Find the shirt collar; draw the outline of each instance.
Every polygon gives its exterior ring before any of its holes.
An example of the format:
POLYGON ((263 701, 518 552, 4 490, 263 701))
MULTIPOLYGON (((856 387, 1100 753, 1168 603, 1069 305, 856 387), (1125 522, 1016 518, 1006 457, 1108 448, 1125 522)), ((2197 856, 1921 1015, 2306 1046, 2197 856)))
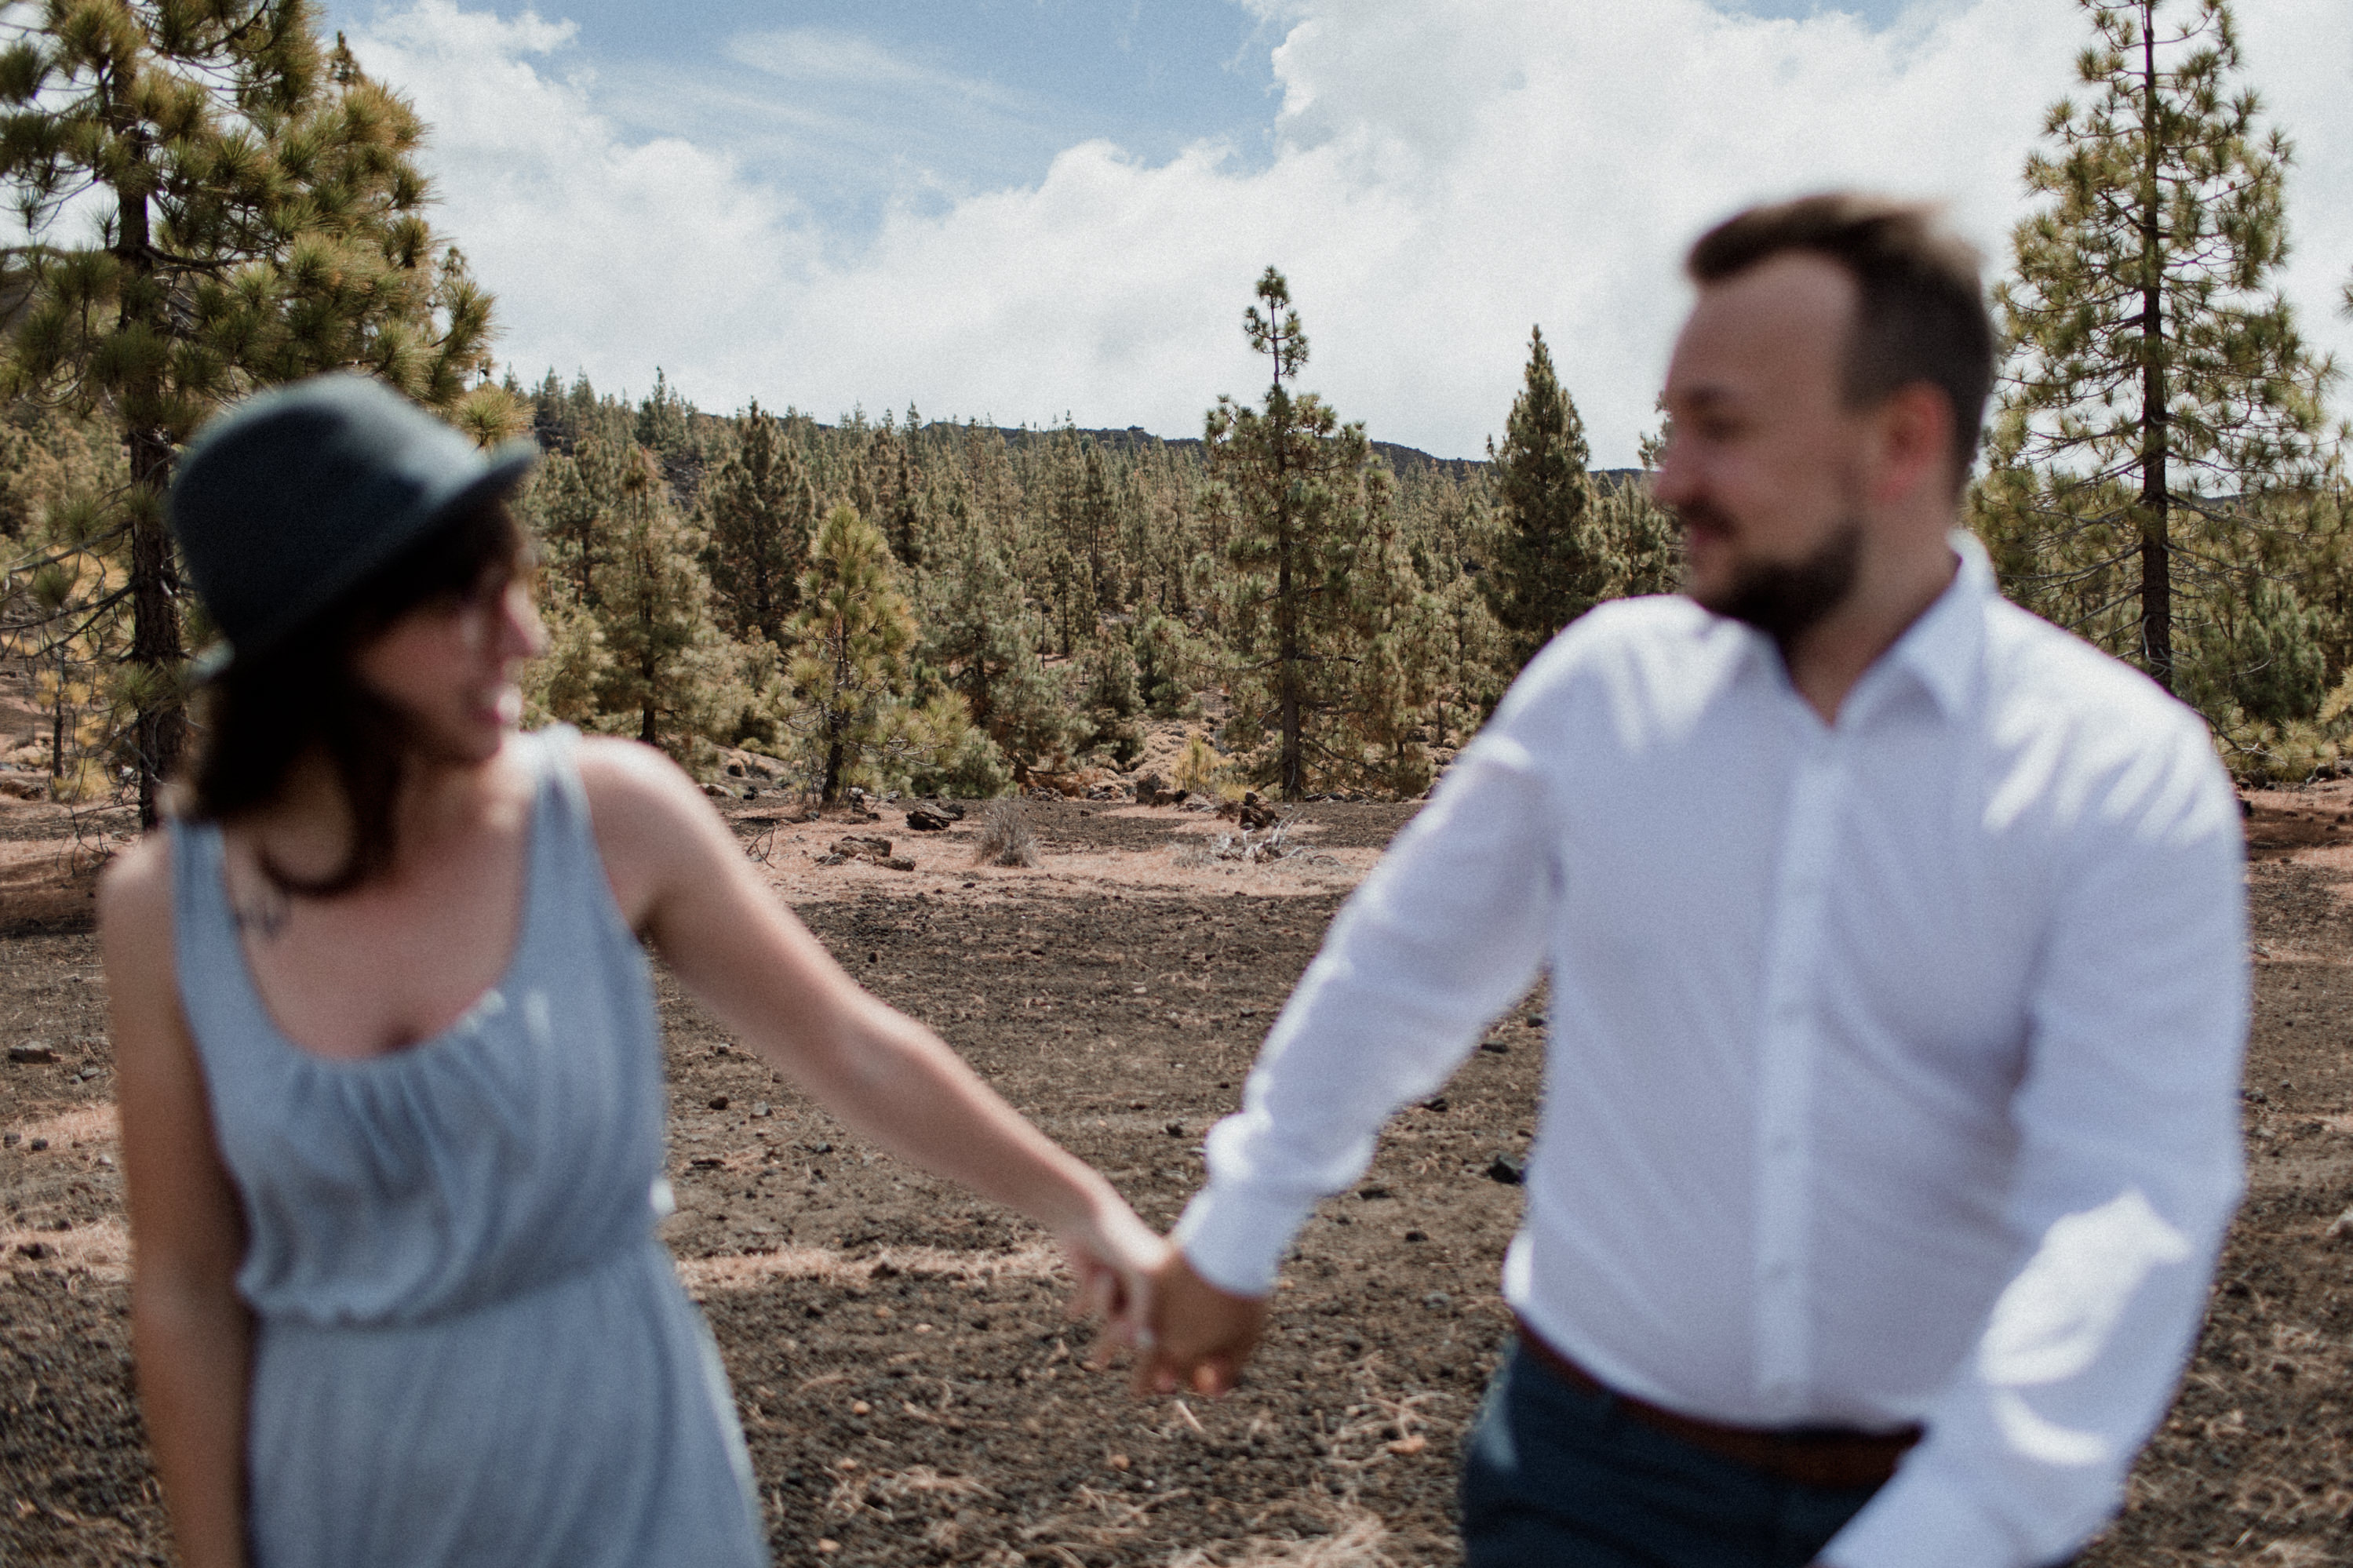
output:
MULTIPOLYGON (((1973 691, 1984 644, 1984 605, 1998 594, 1992 567, 1984 545, 1965 529, 1954 529, 1947 538, 1959 563, 1951 584, 1866 671, 1856 690, 1876 687, 1895 674, 1909 674, 1928 695, 1947 720, 1960 716, 1973 691)), ((1784 669, 1777 646, 1768 634, 1725 620, 1718 624, 1737 628, 1740 639, 1732 668, 1744 673, 1784 669)))
POLYGON ((1947 719, 1957 717, 1972 694, 1980 665, 1985 634, 1984 607, 1998 593, 1991 563, 1983 545, 1968 531, 1956 528, 1947 537, 1959 562, 1954 579, 1934 603, 1905 631, 1881 659, 1891 668, 1909 671, 1932 698, 1947 719))

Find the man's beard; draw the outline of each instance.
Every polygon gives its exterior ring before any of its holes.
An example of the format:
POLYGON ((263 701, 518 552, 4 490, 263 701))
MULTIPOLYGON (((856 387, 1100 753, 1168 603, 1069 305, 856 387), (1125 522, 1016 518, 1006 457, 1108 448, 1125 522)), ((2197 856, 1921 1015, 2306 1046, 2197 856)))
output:
MULTIPOLYGON (((1737 566, 1731 583, 1719 593, 1694 598, 1709 611, 1756 627, 1785 647, 1827 617, 1848 599, 1859 576, 1863 532, 1861 521, 1851 519, 1839 524, 1816 550, 1795 563, 1751 562, 1737 566)), ((1721 513, 1709 518, 1723 527, 1721 513)))

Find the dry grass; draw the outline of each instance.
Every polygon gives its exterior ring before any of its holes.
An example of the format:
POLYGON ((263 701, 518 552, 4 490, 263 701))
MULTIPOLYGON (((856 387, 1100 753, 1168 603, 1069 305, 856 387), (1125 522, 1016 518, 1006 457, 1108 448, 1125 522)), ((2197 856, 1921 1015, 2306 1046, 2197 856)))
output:
POLYGON ((860 1284, 898 1274, 979 1281, 1005 1278, 1051 1278, 1064 1271, 1059 1248, 1036 1243, 1007 1252, 963 1252, 934 1247, 884 1247, 854 1259, 833 1248, 787 1246, 766 1253, 679 1260, 679 1271, 689 1290, 698 1292, 754 1290, 778 1279, 818 1280, 832 1286, 860 1284))
POLYGON ((1189 1548, 1166 1560, 1166 1568, 1394 1568, 1398 1561, 1387 1549, 1391 1532, 1376 1514, 1351 1500, 1330 1504, 1330 1532, 1303 1539, 1252 1536, 1244 1541, 1189 1548))
POLYGON ((975 843, 975 864, 1015 868, 1036 868, 1039 863, 1039 853, 1033 830, 1017 801, 1000 800, 991 805, 983 818, 975 843))
POLYGON ((86 1146, 111 1153, 117 1137, 117 1116, 111 1104, 91 1104, 39 1120, 13 1124, 7 1129, 16 1132, 27 1142, 39 1138, 58 1148, 82 1148, 86 1146))
POLYGON ((0 1271, 34 1268, 83 1270, 103 1282, 119 1283, 129 1279, 130 1248, 128 1230, 121 1221, 110 1218, 62 1232, 30 1228, 0 1229, 0 1271))

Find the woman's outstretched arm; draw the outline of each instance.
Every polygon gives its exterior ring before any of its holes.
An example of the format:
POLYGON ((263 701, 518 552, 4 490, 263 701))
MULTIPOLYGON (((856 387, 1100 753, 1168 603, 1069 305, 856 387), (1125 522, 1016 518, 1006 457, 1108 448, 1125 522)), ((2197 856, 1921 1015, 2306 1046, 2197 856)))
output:
POLYGON ((234 1285, 245 1242, 241 1212, 216 1143, 202 1075, 176 994, 167 841, 154 835, 121 857, 109 870, 100 889, 99 917, 117 1072, 121 1142, 133 1252, 131 1292, 134 1353, 143 1416, 181 1560, 187 1568, 239 1568, 244 1563, 245 1436, 251 1328, 234 1285))
POLYGON ((581 759, 599 840, 622 911, 652 942, 689 990, 733 1032, 859 1132, 902 1158, 1021 1211, 1055 1232, 1078 1271, 1082 1302, 1113 1314, 1118 1337, 1134 1338, 1142 1328, 1146 1278, 1166 1249, 1103 1176, 1053 1142, 1010 1107, 931 1031, 870 995, 847 974, 759 879, 726 826, 691 783, 657 752, 626 742, 588 743, 581 759))

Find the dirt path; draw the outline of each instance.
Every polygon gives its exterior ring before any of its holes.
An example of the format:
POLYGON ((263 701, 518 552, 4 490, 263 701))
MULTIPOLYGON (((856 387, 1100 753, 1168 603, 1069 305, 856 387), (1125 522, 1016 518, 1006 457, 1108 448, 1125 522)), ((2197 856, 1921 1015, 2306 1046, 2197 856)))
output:
MULTIPOLYGON (((1399 1119, 1359 1191, 1326 1205, 1303 1237, 1271 1346, 1244 1390, 1226 1402, 1131 1403, 1060 1315, 1057 1266, 1034 1229, 871 1152, 725 1040, 665 983, 662 1007, 672 1071, 673 1247, 730 1363, 778 1563, 1448 1563, 1456 1444, 1506 1329, 1493 1281, 1519 1194, 1485 1174, 1494 1156, 1525 1149, 1541 1054, 1529 1005, 1514 1011, 1438 1101, 1399 1119)), ((912 836, 897 824, 738 824, 814 931, 879 994, 935 1026, 1028 1113, 1112 1175, 1154 1222, 1170 1221, 1199 1177, 1198 1138, 1232 1100, 1260 1038, 1345 890, 1406 815, 1404 807, 1315 805, 1300 828, 1309 854, 1268 867, 1204 858, 1223 826, 1169 812, 1066 805, 1033 808, 1047 854, 1037 870, 974 870, 964 834, 912 836), (845 833, 885 834, 916 871, 815 860, 845 833)), ((2353 1193, 2353 786, 2261 798, 2253 823, 2259 1004, 2247 1104, 2253 1180, 2183 1401, 2135 1477, 2133 1508, 2089 1559, 2094 1563, 2321 1563, 2347 1556, 2349 1244, 2326 1235, 2353 1193)), ((129 1386, 121 1225, 100 994, 89 936, 37 933, 0 942, 0 1044, 45 1041, 56 1062, 1 1068, 0 1291, 0 1562, 94 1564, 169 1560, 129 1386)))

